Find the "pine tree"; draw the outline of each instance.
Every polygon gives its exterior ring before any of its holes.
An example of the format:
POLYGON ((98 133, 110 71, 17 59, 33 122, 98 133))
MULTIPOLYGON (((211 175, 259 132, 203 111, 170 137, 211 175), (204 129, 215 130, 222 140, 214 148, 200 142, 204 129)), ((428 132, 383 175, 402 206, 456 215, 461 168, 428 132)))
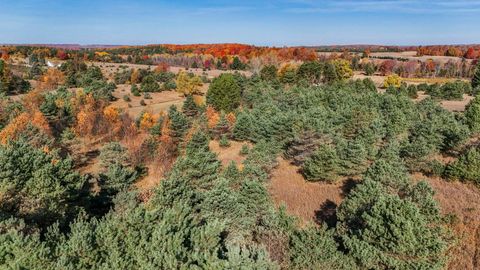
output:
POLYGON ((172 105, 169 109, 168 116, 170 120, 170 127, 171 133, 170 135, 174 141, 178 142, 182 140, 182 139, 189 127, 189 123, 188 120, 184 114, 178 111, 176 106, 172 105))
POLYGON ((480 62, 479 62, 476 67, 471 83, 473 89, 477 88, 479 85, 480 87, 480 62))
POLYGON ((220 168, 220 163, 217 159, 215 154, 210 151, 208 145, 209 141, 207 135, 202 132, 196 132, 187 145, 185 156, 178 159, 174 167, 170 176, 172 178, 180 178, 189 179, 189 181, 194 181, 199 188, 206 188, 210 187, 214 184, 213 181, 217 178, 217 174, 220 168))
POLYGON ((337 155, 336 151, 334 147, 329 145, 321 145, 310 158, 306 160, 302 168, 302 171, 307 180, 312 181, 319 181, 334 182, 337 180, 339 171, 339 159, 337 155))
POLYGON ((226 148, 230 146, 231 145, 230 142, 225 134, 223 135, 222 135, 219 142, 219 146, 223 148, 226 148))
POLYGON ((253 122, 249 113, 250 112, 244 111, 239 114, 236 121, 235 125, 233 129, 233 137, 237 140, 241 141, 246 140, 252 139, 253 122))
POLYGON ((468 105, 465 112, 466 123, 467 123, 471 131, 476 133, 480 132, 480 99, 477 95, 468 105))
POLYGON ((230 125, 226 118, 224 113, 222 113, 220 117, 220 119, 214 129, 214 133, 216 138, 222 137, 223 136, 229 133, 230 129, 230 125))
POLYGON ((187 95, 187 96, 183 104, 182 110, 185 115, 189 117, 193 117, 197 115, 199 113, 199 109, 195 102, 194 103, 193 95, 187 95))
POLYGON ((342 168, 342 174, 347 175, 355 175, 364 172, 368 164, 367 155, 368 154, 365 148, 361 142, 357 140, 347 142, 342 148, 340 157, 342 168))
POLYGON ((247 144, 243 144, 241 149, 239 153, 239 154, 243 156, 248 155, 248 154, 250 150, 247 144))
POLYGON ((206 95, 206 100, 208 105, 212 105, 217 111, 221 111, 230 112, 237 108, 240 104, 241 93, 241 89, 235 78, 233 74, 223 74, 213 80, 209 87, 208 91, 206 95))

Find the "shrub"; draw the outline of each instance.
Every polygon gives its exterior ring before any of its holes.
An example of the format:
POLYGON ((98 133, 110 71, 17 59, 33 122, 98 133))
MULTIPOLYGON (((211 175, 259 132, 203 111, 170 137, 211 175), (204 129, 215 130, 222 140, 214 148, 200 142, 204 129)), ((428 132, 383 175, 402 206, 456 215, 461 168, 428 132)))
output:
POLYGON ((392 86, 393 87, 397 88, 401 86, 401 78, 397 74, 393 74, 388 76, 387 76, 385 80, 384 81, 383 86, 384 88, 388 88, 392 86))
POLYGON ((131 87, 131 92, 133 95, 138 97, 139 95, 140 97, 140 93, 138 88, 136 84, 133 84, 131 87))
POLYGON ((243 144, 241 149, 239 153, 239 154, 243 156, 248 155, 250 149, 249 148, 247 144, 243 144))
POLYGON ((219 146, 223 148, 231 147, 230 146, 231 144, 226 135, 224 135, 226 134, 222 135, 219 142, 219 146))
POLYGON ((146 92, 145 91, 143 95, 144 99, 152 99, 151 95, 149 94, 151 93, 146 92))
POLYGON ((127 102, 131 102, 131 99, 129 95, 124 95, 123 98, 124 101, 127 102))
POLYGON ((139 101, 141 102, 139 102, 141 106, 146 106, 147 105, 143 99, 141 100, 139 101))
POLYGON ((375 72, 375 65, 373 63, 369 62, 368 63, 364 65, 364 71, 367 76, 372 76, 375 72))

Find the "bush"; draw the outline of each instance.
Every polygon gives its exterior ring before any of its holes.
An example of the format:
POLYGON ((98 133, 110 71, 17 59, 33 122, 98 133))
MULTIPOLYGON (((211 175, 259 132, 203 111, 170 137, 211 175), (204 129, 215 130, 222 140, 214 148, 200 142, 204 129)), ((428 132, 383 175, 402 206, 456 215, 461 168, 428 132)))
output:
POLYGON ((141 91, 144 92, 158 92, 161 90, 160 85, 156 82, 154 77, 152 76, 154 75, 149 75, 145 77, 144 77, 141 83, 141 91))
POLYGON ((248 155, 250 149, 249 148, 247 144, 243 144, 241 149, 239 153, 240 155, 244 156, 248 155))
POLYGON ((223 148, 231 147, 230 146, 231 144, 226 135, 224 135, 226 134, 222 135, 219 142, 219 146, 223 148))
POLYGON ((133 84, 131 87, 131 91, 132 95, 137 96, 137 97, 140 96, 140 93, 138 88, 136 84, 133 84))
POLYGON ((140 101, 140 105, 142 106, 146 106, 147 105, 143 99, 141 100, 140 101))
POLYGON ((131 102, 131 99, 129 95, 124 95, 123 98, 124 101, 127 102, 131 102))
POLYGON ((401 78, 397 74, 393 74, 388 76, 387 76, 385 80, 384 79, 383 87, 386 88, 392 87, 399 88, 401 85, 401 78))
POLYGON ((151 95, 149 94, 151 93, 145 92, 144 93, 143 97, 144 95, 144 99, 152 99, 151 95))

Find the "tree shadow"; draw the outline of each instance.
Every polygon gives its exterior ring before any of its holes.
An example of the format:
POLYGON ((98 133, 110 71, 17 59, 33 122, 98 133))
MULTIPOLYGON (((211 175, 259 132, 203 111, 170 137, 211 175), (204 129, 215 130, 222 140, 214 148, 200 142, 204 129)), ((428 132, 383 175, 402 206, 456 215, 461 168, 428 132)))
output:
POLYGON ((329 228, 332 228, 336 226, 337 220, 336 212, 337 208, 337 204, 334 202, 330 200, 326 200, 321 206, 319 210, 315 211, 315 222, 318 224, 326 223, 329 228))
POLYGON ((341 188, 342 192, 341 191, 341 196, 344 198, 353 190, 358 183, 359 182, 351 178, 350 178, 346 180, 345 180, 341 188))

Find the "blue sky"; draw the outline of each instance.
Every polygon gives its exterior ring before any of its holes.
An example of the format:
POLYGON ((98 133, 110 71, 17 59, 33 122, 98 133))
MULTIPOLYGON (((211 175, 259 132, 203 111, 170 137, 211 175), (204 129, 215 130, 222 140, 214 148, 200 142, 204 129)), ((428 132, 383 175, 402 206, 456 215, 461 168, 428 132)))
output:
POLYGON ((260 45, 321 45, 344 44, 392 44, 396 45, 480 43, 480 0, 430 0, 316 0, 246 0, 232 1, 220 0, 198 1, 170 0, 21 0, 0 0, 0 43, 60 43, 105 44, 205 43, 235 42, 260 45))

